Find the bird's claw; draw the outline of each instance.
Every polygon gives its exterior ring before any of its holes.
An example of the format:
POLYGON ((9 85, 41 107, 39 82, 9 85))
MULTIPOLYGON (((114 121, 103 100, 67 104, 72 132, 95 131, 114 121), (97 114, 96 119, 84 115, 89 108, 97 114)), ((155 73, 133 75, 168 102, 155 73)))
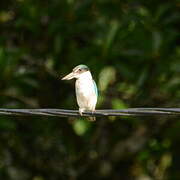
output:
POLYGON ((83 115, 84 109, 79 109, 79 113, 82 117, 83 115))

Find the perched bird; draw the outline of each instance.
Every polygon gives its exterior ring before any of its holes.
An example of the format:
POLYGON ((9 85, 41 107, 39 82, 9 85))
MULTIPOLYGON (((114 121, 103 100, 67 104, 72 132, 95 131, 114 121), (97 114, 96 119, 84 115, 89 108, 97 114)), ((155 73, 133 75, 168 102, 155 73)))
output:
MULTIPOLYGON (((71 73, 62 78, 62 80, 69 80, 75 78, 76 80, 75 85, 76 97, 79 108, 79 112, 81 116, 84 111, 90 111, 94 112, 97 101, 98 93, 96 84, 92 77, 91 73, 89 69, 86 65, 78 65, 73 69, 71 73)), ((96 121, 95 117, 90 117, 88 118, 92 121, 96 121)))

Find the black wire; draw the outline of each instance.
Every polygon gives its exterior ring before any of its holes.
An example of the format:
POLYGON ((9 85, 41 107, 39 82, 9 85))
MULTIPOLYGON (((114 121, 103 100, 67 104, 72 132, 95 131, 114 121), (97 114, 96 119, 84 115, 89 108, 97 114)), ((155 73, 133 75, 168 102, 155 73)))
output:
MULTIPOLYGON (((94 112, 93 113, 89 111, 83 113, 83 116, 142 116, 161 115, 180 115, 180 108, 130 108, 128 109, 113 110, 111 109, 97 110, 94 112)), ((0 108, 0 113, 1 115, 16 116, 38 116, 36 115, 43 116, 70 117, 75 117, 80 116, 79 111, 77 110, 56 109, 12 109, 0 108)))

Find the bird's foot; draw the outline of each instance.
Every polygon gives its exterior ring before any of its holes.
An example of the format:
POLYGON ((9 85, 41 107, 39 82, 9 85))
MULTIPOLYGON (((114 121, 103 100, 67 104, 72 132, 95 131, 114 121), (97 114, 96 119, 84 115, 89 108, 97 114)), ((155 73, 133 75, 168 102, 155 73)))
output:
MULTIPOLYGON (((83 108, 79 108, 79 113, 82 117, 83 116, 83 112, 85 112, 85 109, 83 108)), ((96 117, 88 117, 86 118, 90 121, 96 121, 96 117)), ((92 112, 92 114, 96 111, 94 110, 90 111, 92 112)))
POLYGON ((79 113, 82 117, 83 116, 83 112, 86 110, 82 108, 79 108, 79 113))

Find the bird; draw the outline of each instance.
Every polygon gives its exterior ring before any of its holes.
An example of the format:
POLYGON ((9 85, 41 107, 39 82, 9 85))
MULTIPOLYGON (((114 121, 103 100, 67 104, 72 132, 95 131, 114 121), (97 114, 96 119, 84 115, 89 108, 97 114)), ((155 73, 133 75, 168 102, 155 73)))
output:
MULTIPOLYGON (((74 78, 76 79, 75 84, 75 88, 77 103, 79 107, 79 112, 82 117, 83 113, 83 112, 88 111, 95 112, 96 105, 98 96, 98 92, 96 84, 94 80, 93 79, 92 75, 88 66, 82 64, 80 65, 79 65, 74 68, 73 69, 71 73, 70 73, 61 79, 64 80, 70 80, 74 78)), ((91 121, 95 121, 97 119, 94 117, 89 117, 87 118, 91 121)))

